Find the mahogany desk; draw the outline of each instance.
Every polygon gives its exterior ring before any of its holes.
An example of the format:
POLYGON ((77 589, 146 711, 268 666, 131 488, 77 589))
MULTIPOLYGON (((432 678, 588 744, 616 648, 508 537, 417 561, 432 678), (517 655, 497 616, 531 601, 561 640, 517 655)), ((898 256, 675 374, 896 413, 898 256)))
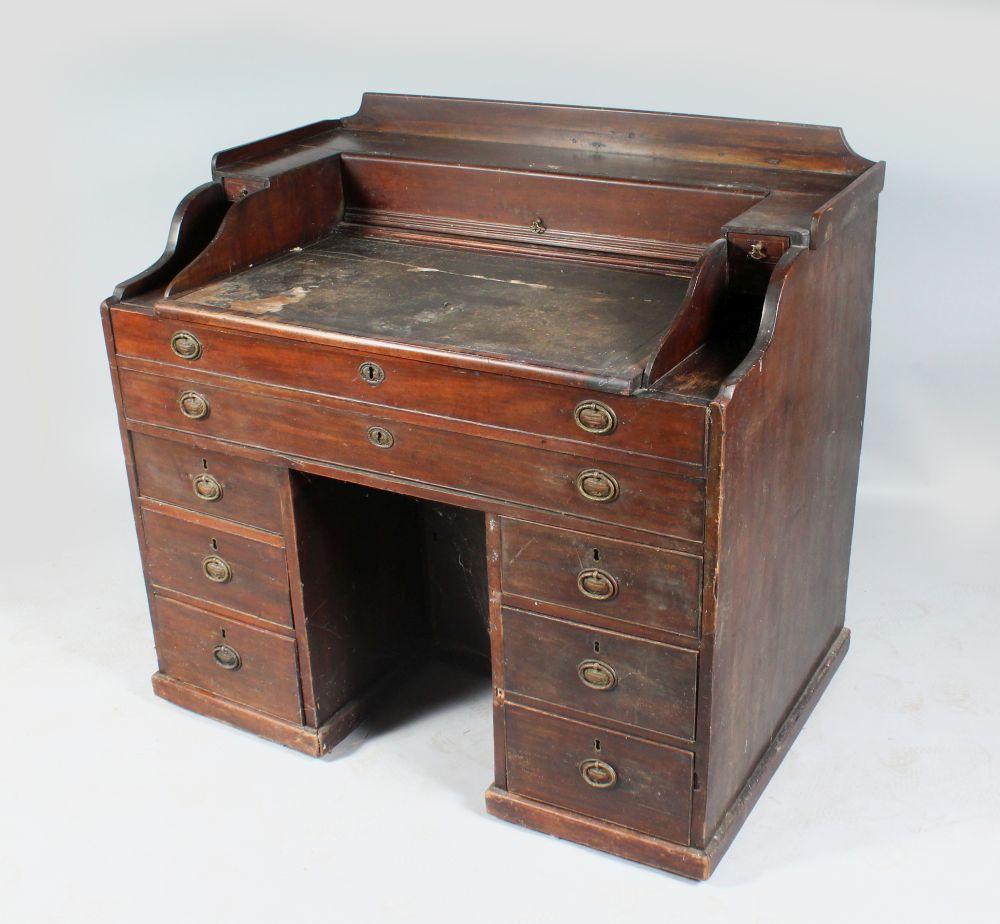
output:
POLYGON ((317 756, 344 738, 382 693, 438 649, 480 658, 492 669, 496 767, 486 806, 500 817, 697 879, 708 876, 847 651, 844 610, 867 371, 877 199, 885 168, 853 153, 838 129, 650 113, 368 94, 355 116, 312 125, 215 155, 212 180, 181 201, 162 258, 118 288, 102 307, 160 665, 153 689, 175 703, 317 756))

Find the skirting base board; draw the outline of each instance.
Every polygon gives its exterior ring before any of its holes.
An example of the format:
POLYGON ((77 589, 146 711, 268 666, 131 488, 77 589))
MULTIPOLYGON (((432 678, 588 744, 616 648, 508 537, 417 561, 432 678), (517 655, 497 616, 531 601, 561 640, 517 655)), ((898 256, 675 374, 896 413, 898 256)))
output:
POLYGON ((244 730, 315 757, 319 757, 328 752, 354 729, 370 710, 384 690, 383 684, 377 684, 370 693, 347 703, 319 728, 312 728, 273 717, 158 672, 152 676, 153 691, 160 697, 182 707, 244 730))
POLYGON ((628 859, 697 880, 707 879, 730 844, 777 768, 845 656, 849 646, 850 631, 842 628, 824 658, 803 689, 797 701, 704 849, 680 845, 514 794, 492 785, 486 794, 486 806, 489 813, 508 821, 628 859))

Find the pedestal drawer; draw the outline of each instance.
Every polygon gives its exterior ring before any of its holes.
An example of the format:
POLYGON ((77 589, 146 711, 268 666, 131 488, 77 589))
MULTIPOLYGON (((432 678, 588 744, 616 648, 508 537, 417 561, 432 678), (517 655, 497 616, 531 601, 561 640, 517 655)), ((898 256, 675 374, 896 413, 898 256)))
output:
POLYGON ((278 488, 278 469, 207 449, 137 433, 131 434, 139 491, 142 495, 212 516, 233 520, 277 533, 282 531, 280 500, 278 488))
POLYGON ((572 531, 542 526, 504 517, 501 521, 502 551, 501 583, 503 592, 543 601, 619 620, 646 625, 695 638, 699 633, 702 561, 700 557, 572 531))
POLYGON ((291 625, 290 599, 284 549, 280 545, 247 538, 229 531, 224 523, 205 525, 145 507, 142 512, 147 553, 146 562, 151 584, 212 602, 268 621, 287 626, 291 625))
POLYGON ((691 753, 534 710, 509 705, 505 708, 508 791, 681 844, 689 844, 693 777, 693 757, 691 753))
POLYGON ((504 687, 508 691, 606 719, 689 740, 694 740, 698 652, 506 608, 502 616, 504 687))
POLYGON ((456 433, 389 420, 374 413, 329 406, 317 398, 291 399, 125 370, 121 378, 126 418, 302 457, 428 483, 473 494, 622 525, 697 542, 703 542, 705 489, 704 478, 679 476, 626 465, 599 463, 586 457, 511 444, 471 434, 456 433))
POLYGON ((152 616, 160 671, 170 677, 199 687, 288 721, 301 722, 301 712, 295 640, 155 596, 152 616))

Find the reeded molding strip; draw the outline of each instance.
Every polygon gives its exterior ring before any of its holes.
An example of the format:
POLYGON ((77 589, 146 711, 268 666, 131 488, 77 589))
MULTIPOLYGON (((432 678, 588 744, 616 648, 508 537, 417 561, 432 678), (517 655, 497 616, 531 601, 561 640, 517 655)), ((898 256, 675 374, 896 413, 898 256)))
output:
POLYGON ((416 214, 377 209, 347 208, 343 223, 361 226, 387 228, 536 245, 540 244, 577 250, 582 250, 676 263, 694 264, 704 251, 703 246, 547 228, 542 231, 533 231, 531 227, 464 219, 416 214))

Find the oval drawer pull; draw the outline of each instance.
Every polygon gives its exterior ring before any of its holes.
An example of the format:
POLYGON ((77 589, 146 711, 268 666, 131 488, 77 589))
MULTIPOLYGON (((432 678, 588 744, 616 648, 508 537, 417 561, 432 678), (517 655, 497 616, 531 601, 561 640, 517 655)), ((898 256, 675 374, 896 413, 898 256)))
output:
POLYGON ((584 781, 591 787, 602 789, 608 789, 614 787, 618 780, 617 771, 609 764, 596 758, 592 758, 582 762, 579 766, 580 773, 584 781))
POLYGON ((617 580, 609 573, 597 568, 591 568, 581 571, 577 577, 577 587, 583 595, 593 600, 604 601, 612 599, 617 595, 619 588, 617 580))
POLYGON ((173 353, 180 358, 190 361, 195 361, 201 357, 203 350, 200 340, 193 334, 184 330, 173 333, 170 342, 170 346, 173 353))
POLYGON ((617 685, 618 679, 617 674, 613 667, 605 662, 594 659, 588 659, 581 662, 577 668, 578 677, 584 685, 591 689, 599 691, 607 691, 612 689, 617 685))
POLYGON ((598 469, 589 469, 582 472, 577 476, 576 485, 580 494, 588 500, 601 503, 614 501, 620 495, 620 488, 616 479, 608 473, 598 469))
POLYGON ((618 422, 615 412, 607 405, 600 401, 588 400, 577 405, 574 411, 574 420, 581 429, 591 434, 600 435, 609 434, 615 430, 618 422))
POLYGON ((220 500, 223 495, 223 486, 215 477, 210 474, 202 473, 194 477, 193 482, 193 489, 196 496, 203 501, 212 502, 220 500))
POLYGON ((178 404, 182 414, 187 418, 196 420, 205 418, 209 415, 210 408, 208 400, 201 394, 194 391, 189 390, 181 393, 178 399, 178 404))
POLYGON ((242 659, 239 653, 235 649, 228 645, 219 645, 214 648, 213 653, 214 662, 221 668, 230 671, 235 671, 240 669, 242 665, 242 659))
POLYGON ((231 566, 222 557, 215 555, 211 555, 203 560, 202 567, 204 575, 211 581, 215 583, 227 583, 231 581, 233 577, 233 572, 231 566))

